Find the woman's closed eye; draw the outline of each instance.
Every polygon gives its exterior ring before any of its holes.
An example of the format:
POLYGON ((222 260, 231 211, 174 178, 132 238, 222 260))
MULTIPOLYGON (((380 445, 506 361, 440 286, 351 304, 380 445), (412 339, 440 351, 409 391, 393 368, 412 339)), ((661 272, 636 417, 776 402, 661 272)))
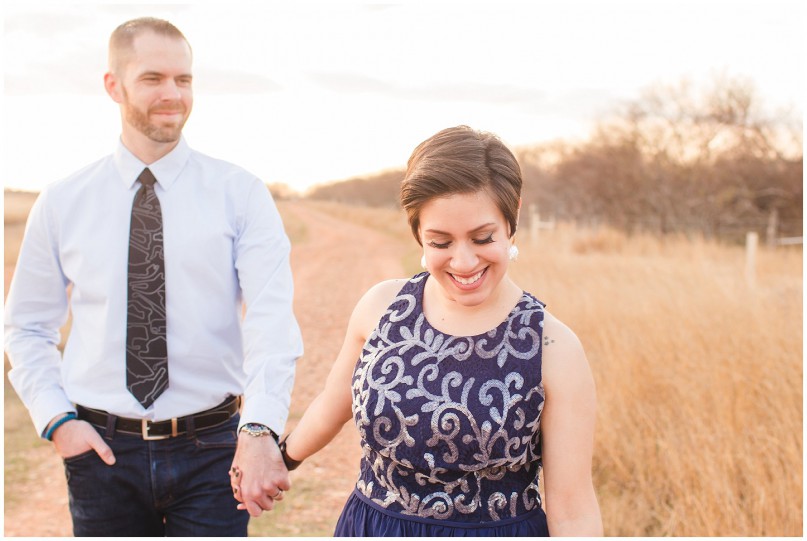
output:
MULTIPOLYGON (((449 247, 452 243, 451 241, 439 242, 433 240, 428 242, 428 246, 439 249, 445 249, 449 247)), ((493 235, 492 233, 486 237, 479 239, 472 239, 473 244, 481 245, 488 244, 494 242, 493 235)))
POLYGON ((440 243, 436 241, 431 241, 427 244, 431 247, 439 249, 445 249, 449 247, 451 243, 450 241, 445 241, 447 242, 440 243))
POLYGON ((481 245, 490 243, 494 242, 493 238, 493 234, 492 233, 486 237, 482 239, 475 239, 472 241, 476 244, 481 245))

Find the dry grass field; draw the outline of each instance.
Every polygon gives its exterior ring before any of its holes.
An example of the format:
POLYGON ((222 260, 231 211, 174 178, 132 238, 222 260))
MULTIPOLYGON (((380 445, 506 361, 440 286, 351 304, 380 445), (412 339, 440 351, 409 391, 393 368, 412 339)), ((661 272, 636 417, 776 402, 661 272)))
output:
POLYGON ((802 250, 764 250, 759 254, 757 287, 750 289, 744 281, 744 249, 682 239, 627 238, 614 232, 591 233, 562 228, 543 235, 528 247, 512 270, 515 280, 547 301, 549 309, 576 331, 586 348, 598 385, 599 413, 594 466, 595 481, 607 534, 625 536, 802 536, 803 433, 802 404, 802 250))
MULTIPOLYGON (((744 282, 744 249, 685 238, 627 237, 611 230, 584 231, 565 224, 534 238, 518 235, 521 254, 510 270, 517 283, 547 303, 548 309, 575 330, 585 346, 598 386, 599 411, 594 464, 594 478, 607 536, 801 536, 803 532, 803 366, 802 248, 760 249, 754 289, 744 282)), ((369 281, 418 272, 420 255, 400 212, 303 201, 279 205, 294 245, 292 263, 297 291, 296 310, 307 343, 292 401, 291 426, 321 385, 353 304, 369 281), (322 292, 337 290, 336 307, 323 322, 322 292), (340 236, 317 242, 327 232, 340 236), (360 279, 347 279, 361 267, 360 279)), ((251 535, 329 535, 356 474, 353 433, 347 428, 336 442, 293 473, 293 489, 278 511, 251 524, 251 535)), ((32 436, 27 417, 19 421, 20 405, 6 383, 5 406, 6 535, 55 535, 10 529, 10 524, 54 521, 45 504, 37 506, 15 494, 19 487, 42 490, 41 477, 61 473, 57 462, 45 473, 40 465, 51 450, 32 436)), ((13 268, 17 243, 14 217, 26 214, 11 208, 6 194, 6 280, 13 268)), ((62 499, 62 488, 50 483, 51 499, 62 499)))

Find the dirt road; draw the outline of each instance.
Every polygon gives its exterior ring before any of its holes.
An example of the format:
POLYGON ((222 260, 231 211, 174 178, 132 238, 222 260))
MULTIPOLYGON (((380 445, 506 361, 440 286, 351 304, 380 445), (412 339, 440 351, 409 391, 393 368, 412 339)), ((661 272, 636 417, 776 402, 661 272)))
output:
MULTIPOLYGON (((294 427, 308 404, 320 390, 342 342, 344 330, 353 307, 364 291, 379 280, 405 276, 401 265, 402 243, 388 234, 337 219, 303 202, 289 202, 281 204, 281 212, 293 239, 292 264, 295 281, 295 311, 304 337, 305 355, 299 360, 288 427, 294 427)), ((251 535, 330 535, 343 504, 350 492, 358 472, 359 451, 356 430, 348 423, 337 438, 325 449, 307 461, 292 474, 293 487, 284 501, 274 512, 252 522, 250 530, 251 535)), ((70 536, 71 531, 63 469, 60 461, 45 443, 31 450, 22 486, 6 487, 5 536, 70 536), (27 496, 8 499, 9 491, 27 496)), ((28 418, 10 418, 6 408, 6 427, 30 422, 28 418)), ((6 279, 11 274, 7 260, 6 279)))

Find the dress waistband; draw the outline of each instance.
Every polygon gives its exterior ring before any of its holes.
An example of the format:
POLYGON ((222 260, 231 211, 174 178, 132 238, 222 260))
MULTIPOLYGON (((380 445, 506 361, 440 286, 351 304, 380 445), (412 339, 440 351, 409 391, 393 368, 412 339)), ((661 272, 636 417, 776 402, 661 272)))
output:
POLYGON ((394 519, 412 521, 426 524, 435 525, 449 526, 453 528, 464 528, 495 527, 507 525, 531 519, 540 514, 543 513, 543 509, 539 506, 519 516, 507 518, 495 521, 473 522, 465 522, 442 519, 437 519, 405 514, 387 509, 363 495, 357 486, 353 491, 353 495, 377 511, 394 519))

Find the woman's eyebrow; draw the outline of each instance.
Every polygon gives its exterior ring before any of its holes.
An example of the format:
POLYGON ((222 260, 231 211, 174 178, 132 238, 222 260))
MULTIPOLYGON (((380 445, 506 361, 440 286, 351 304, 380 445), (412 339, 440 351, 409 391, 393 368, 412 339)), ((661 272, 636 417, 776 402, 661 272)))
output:
MULTIPOLYGON (((472 234, 477 232, 490 226, 496 225, 495 223, 491 222, 479 226, 469 231, 472 234)), ((428 233, 447 235, 450 235, 450 233, 436 229, 431 228, 424 231, 428 233)))

